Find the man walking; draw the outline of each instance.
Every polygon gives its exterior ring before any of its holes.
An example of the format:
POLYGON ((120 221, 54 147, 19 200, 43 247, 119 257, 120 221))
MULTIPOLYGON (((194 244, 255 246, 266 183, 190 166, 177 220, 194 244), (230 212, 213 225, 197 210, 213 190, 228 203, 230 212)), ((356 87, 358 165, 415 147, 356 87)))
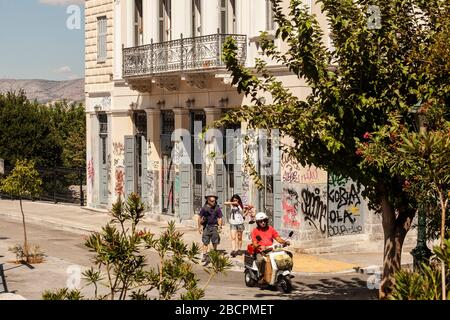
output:
POLYGON ((203 251, 203 255, 202 262, 207 263, 208 261, 208 247, 211 242, 214 250, 217 250, 217 246, 220 242, 220 236, 219 234, 223 224, 222 216, 222 212, 220 208, 217 203, 218 196, 213 195, 209 195, 205 197, 207 201, 200 211, 198 222, 198 230, 200 234, 202 234, 203 251))

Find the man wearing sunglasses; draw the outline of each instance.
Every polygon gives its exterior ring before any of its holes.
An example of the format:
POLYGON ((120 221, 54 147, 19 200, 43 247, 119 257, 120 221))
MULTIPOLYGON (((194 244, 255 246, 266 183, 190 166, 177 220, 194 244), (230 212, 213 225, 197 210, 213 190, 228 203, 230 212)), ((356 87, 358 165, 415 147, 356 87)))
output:
POLYGON ((202 262, 207 263, 208 261, 208 247, 211 242, 214 250, 217 250, 217 246, 220 242, 220 236, 219 234, 223 224, 222 216, 222 212, 220 208, 217 203, 218 196, 213 195, 209 195, 205 197, 207 201, 200 211, 198 222, 198 230, 201 235, 202 233, 203 251, 203 255, 202 262))

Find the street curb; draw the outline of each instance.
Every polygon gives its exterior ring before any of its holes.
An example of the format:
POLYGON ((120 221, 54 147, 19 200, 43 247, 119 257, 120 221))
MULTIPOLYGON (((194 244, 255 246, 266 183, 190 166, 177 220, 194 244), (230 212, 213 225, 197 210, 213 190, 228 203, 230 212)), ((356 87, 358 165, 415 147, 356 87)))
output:
MULTIPOLYGON (((67 231, 85 235, 95 231, 89 228, 76 226, 70 226, 63 224, 62 223, 49 220, 45 220, 33 217, 26 216, 26 221, 32 222, 38 225, 42 226, 46 226, 51 225, 63 231, 67 231)), ((14 220, 22 221, 22 218, 14 214, 2 212, 0 212, 0 216, 4 216, 10 218, 14 220)))

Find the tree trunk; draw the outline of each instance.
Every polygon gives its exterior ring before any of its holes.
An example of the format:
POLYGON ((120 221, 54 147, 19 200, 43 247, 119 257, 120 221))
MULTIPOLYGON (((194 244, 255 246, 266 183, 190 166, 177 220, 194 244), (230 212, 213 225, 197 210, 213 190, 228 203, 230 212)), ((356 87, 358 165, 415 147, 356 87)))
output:
POLYGON ((382 220, 384 235, 383 273, 380 285, 379 294, 379 299, 386 299, 392 291, 394 284, 394 274, 401 269, 401 261, 402 247, 407 233, 410 229, 415 212, 406 206, 402 208, 394 208, 393 204, 390 202, 386 194, 381 195, 382 220))
POLYGON ((23 199, 19 198, 20 207, 22 216, 23 223, 24 241, 23 251, 26 259, 26 262, 29 263, 29 250, 27 236, 26 227, 25 218, 22 205, 22 200, 23 199))

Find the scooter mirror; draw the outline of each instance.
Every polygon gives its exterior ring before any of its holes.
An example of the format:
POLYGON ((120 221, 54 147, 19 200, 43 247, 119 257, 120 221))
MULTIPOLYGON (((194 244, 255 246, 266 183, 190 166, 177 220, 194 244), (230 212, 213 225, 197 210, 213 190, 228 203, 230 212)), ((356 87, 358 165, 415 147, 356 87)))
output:
POLYGON ((289 236, 289 238, 291 238, 294 232, 295 231, 290 231, 289 236))

